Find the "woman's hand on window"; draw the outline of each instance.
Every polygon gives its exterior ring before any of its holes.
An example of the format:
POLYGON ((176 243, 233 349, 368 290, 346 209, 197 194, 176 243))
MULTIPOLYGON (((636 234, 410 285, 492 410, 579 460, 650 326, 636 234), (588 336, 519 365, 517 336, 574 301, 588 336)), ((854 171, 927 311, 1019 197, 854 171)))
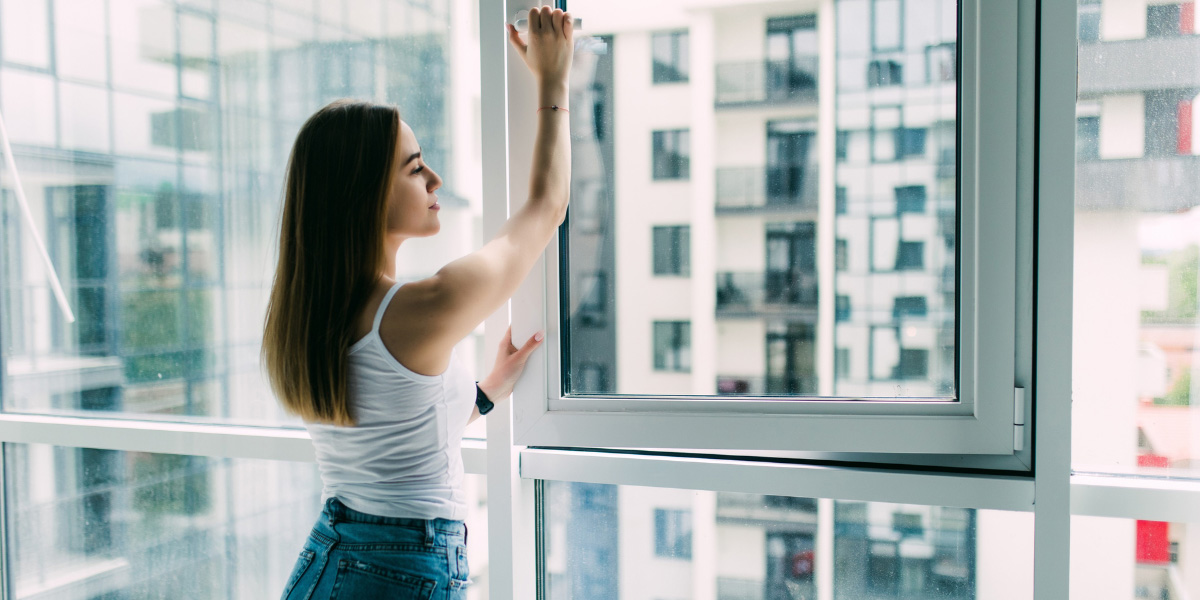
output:
POLYGON ((510 326, 507 330, 500 344, 494 368, 487 378, 479 383, 480 388, 494 403, 498 403, 511 395, 516 382, 520 377, 530 356, 544 342, 544 333, 539 331, 529 338, 523 346, 518 348, 512 344, 512 331, 510 326))

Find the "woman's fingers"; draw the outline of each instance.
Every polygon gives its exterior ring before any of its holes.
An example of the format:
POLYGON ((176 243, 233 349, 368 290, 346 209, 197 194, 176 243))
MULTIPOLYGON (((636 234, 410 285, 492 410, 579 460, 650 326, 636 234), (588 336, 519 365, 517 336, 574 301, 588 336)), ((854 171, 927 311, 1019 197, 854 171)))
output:
POLYGON ((527 45, 520 39, 520 35, 515 26, 510 24, 507 26, 509 35, 509 41, 522 57, 524 57, 527 51, 527 45))
POLYGON ((525 344, 521 348, 518 352, 522 360, 526 360, 531 353, 544 341, 544 333, 539 331, 529 338, 525 344))
POLYGON ((528 17, 528 30, 531 32, 541 28, 541 13, 540 9, 535 7, 530 10, 528 17))

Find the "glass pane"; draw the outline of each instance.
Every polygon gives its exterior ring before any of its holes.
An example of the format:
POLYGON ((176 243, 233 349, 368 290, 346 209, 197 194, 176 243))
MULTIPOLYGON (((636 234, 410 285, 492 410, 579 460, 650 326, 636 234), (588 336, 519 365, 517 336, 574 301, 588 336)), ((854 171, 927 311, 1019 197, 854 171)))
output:
POLYGON ((577 0, 570 7, 589 17, 572 76, 573 177, 562 294, 567 337, 562 350, 566 394, 791 396, 955 400, 956 238, 957 1, 953 0, 830 0, 827 12, 816 0, 792 0, 767 6, 687 0, 653 3, 645 20, 630 21, 612 2, 577 0), (672 51, 663 28, 686 30, 693 74, 707 71, 716 78, 712 95, 691 81, 655 86, 672 51), (686 322, 697 347, 689 348, 687 366, 671 360, 658 322, 686 322), (592 288, 580 287, 597 273, 608 275, 604 316, 580 310, 592 288), (676 255, 665 232, 672 227, 688 232, 689 253, 676 255), (836 121, 837 139, 823 139, 817 128, 823 117, 836 121), (821 51, 834 53, 831 74, 818 71, 821 51), (817 32, 828 24, 833 42, 822 50, 817 32), (926 308, 896 312, 897 298, 926 308), (821 102, 818 86, 832 86, 837 92, 821 102), (836 23, 820 23, 821 14, 836 16, 836 23))
MULTIPOLYGON (((60 447, 37 444, 5 444, 9 573, 15 599, 67 600, 77 598, 207 598, 256 599, 281 597, 304 541, 321 510, 321 480, 315 464, 265 460, 229 459, 60 447)), ((469 589, 470 600, 485 600, 487 579, 485 486, 483 476, 468 476, 465 481, 469 510, 469 558, 475 586, 469 589)))
MULTIPOLYGON (((0 102, 37 230, 29 231, 18 210, 8 168, 0 163, 0 266, 0 361, 6 410, 47 412, 101 411, 264 424, 300 424, 279 411, 262 377, 259 361, 263 316, 275 261, 279 206, 287 158, 298 128, 314 111, 336 98, 349 97, 395 103, 418 137, 426 162, 443 177, 440 236, 404 243, 398 263, 402 280, 421 278, 481 244, 479 79, 472 65, 478 55, 477 37, 452 33, 451 14, 472 16, 477 4, 460 0, 413 1, 279 2, 268 12, 266 3, 190 1, 138 0, 28 2, 8 0, 0 10, 2 61, 23 65, 0 68, 0 102), (67 324, 55 301, 36 248, 35 234, 44 240, 78 321, 67 324), (33 51, 53 38, 55 70, 31 71, 33 51), (47 26, 56 27, 54 38, 39 33, 47 26)), ((460 355, 479 372, 482 335, 472 335, 460 347, 460 355)), ((471 435, 483 437, 482 420, 471 435)))
POLYGON ((0 49, 0 57, 5 61, 46 69, 50 68, 50 47, 49 8, 48 0, 6 1, 0 14, 0 40, 4 41, 0 49))
POLYGON ((1200 183, 1200 145, 1195 136, 1200 79, 1180 62, 1200 53, 1192 4, 1151 5, 1125 0, 1085 0, 1080 14, 1099 14, 1096 36, 1080 41, 1075 214, 1073 462, 1076 470, 1141 474, 1155 476, 1200 477, 1200 409, 1198 388, 1200 318, 1197 282, 1200 265, 1200 212, 1195 191, 1200 183))
POLYGON ((782 600, 829 598, 836 600, 1019 600, 1033 597, 1033 514, 938 507, 551 481, 545 483, 542 519, 545 553, 542 580, 549 600, 615 599, 782 600))
POLYGON ((1072 599, 1106 598, 1116 600, 1183 600, 1200 595, 1200 562, 1195 555, 1200 549, 1200 525, 1193 523, 1175 523, 1124 519, 1072 516, 1071 564, 1070 585, 1072 599))

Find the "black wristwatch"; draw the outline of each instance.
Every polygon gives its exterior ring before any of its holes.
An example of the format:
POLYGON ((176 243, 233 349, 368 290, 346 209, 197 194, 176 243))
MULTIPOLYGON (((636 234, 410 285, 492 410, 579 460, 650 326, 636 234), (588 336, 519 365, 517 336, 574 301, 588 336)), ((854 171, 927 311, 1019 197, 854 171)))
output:
POLYGON ((475 403, 479 411, 480 415, 485 415, 492 411, 495 405, 476 383, 477 393, 475 403))

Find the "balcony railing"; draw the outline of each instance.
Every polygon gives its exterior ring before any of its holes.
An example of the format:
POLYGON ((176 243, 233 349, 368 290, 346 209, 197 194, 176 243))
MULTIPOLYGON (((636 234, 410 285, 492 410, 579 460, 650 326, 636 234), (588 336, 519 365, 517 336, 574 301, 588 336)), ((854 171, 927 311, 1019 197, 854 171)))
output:
POLYGON ((725 577, 718 576, 717 581, 717 600, 760 600, 764 595, 764 581, 760 580, 725 577))
POLYGON ((1200 197, 1195 193, 1200 187, 1200 156, 1183 155, 1110 160, 1079 160, 1076 165, 1076 207, 1080 210, 1135 210, 1147 212, 1175 212, 1192 208, 1200 204, 1200 197))
POLYGON ((741 105, 771 103, 786 103, 817 102, 818 56, 804 56, 780 61, 761 61, 719 64, 716 68, 715 102, 717 106, 741 105))
POLYGON ((800 272, 771 271, 767 272, 717 272, 716 293, 716 311, 718 315, 752 315, 790 313, 810 313, 814 318, 818 300, 817 276, 815 272, 800 272))
POLYGON ((776 395, 799 396, 812 396, 817 394, 817 378, 813 376, 799 376, 779 375, 757 376, 720 375, 717 378, 717 393, 722 396, 767 396, 776 395))
POLYGON ((716 173, 716 190, 715 207, 720 212, 777 211, 816 211, 818 206, 816 169, 805 166, 784 166, 780 167, 749 167, 717 168, 716 173))

